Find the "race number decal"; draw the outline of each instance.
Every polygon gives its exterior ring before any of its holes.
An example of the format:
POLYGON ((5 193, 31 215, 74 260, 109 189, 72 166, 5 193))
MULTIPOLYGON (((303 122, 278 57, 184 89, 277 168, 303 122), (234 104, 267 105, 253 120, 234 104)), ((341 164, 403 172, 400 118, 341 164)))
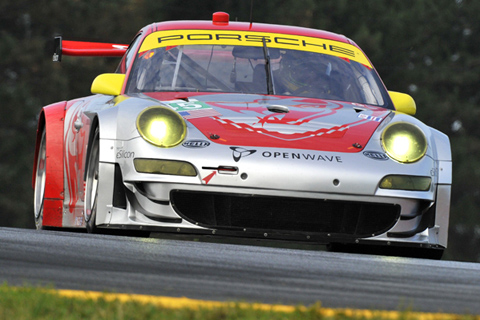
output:
POLYGON ((176 111, 183 117, 186 119, 191 119, 196 118, 216 116, 220 116, 221 114, 207 104, 203 102, 196 100, 192 100, 188 101, 181 101, 172 103, 168 103, 169 106, 176 111))

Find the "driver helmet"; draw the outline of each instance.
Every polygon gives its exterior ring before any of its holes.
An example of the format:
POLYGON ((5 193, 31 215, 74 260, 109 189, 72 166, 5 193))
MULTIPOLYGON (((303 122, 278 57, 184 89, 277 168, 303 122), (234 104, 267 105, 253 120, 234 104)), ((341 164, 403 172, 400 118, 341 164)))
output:
POLYGON ((284 53, 280 62, 279 75, 279 79, 289 92, 293 92, 303 87, 311 85, 320 79, 321 79, 321 75, 329 76, 331 72, 331 64, 322 60, 322 55, 309 52, 288 50, 284 53))

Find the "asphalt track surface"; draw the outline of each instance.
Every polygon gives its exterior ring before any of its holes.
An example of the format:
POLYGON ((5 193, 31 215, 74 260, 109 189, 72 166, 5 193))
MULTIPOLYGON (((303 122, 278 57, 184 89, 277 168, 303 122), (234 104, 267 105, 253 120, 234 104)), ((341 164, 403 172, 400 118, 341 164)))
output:
POLYGON ((218 243, 172 239, 139 238, 53 231, 40 231, 25 229, 0 228, 0 283, 7 282, 11 286, 34 285, 46 285, 61 289, 143 294, 217 301, 232 301, 290 305, 310 305, 319 301, 326 308, 342 308, 431 312, 480 314, 480 264, 339 253, 300 249, 290 249, 266 246, 218 243))

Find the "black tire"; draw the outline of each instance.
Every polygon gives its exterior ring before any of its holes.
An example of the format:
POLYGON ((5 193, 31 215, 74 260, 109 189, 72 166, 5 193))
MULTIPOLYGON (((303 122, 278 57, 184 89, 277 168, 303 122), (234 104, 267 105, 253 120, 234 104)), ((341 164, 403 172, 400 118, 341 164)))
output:
POLYGON ((34 216, 36 228, 37 230, 44 229, 43 224, 43 210, 45 194, 46 178, 46 133, 44 128, 42 133, 40 145, 39 147, 38 156, 36 164, 34 192, 34 216))
POLYGON ((429 248, 407 247, 386 246, 366 245, 348 244, 332 243, 327 246, 327 250, 333 252, 355 253, 366 254, 403 257, 418 258, 438 260, 442 258, 444 252, 444 248, 429 248))
POLYGON ((86 165, 85 186, 84 214, 87 232, 91 233, 96 233, 97 231, 96 223, 97 201, 98 193, 99 171, 99 131, 96 127, 92 142, 91 143, 91 147, 87 161, 86 165))

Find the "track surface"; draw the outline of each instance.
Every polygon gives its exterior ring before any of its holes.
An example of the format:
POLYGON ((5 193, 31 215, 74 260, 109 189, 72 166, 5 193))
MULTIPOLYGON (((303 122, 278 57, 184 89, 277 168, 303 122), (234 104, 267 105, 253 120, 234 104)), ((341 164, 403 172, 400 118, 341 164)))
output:
POLYGON ((277 248, 259 246, 151 238, 137 238, 52 231, 41 231, 22 229, 0 228, 0 283, 6 282, 10 285, 51 285, 59 289, 66 289, 131 293, 178 297, 184 296, 193 299, 227 301, 242 301, 294 305, 310 305, 320 300, 323 307, 392 310, 410 310, 424 312, 463 313, 480 314, 480 264, 325 252, 321 251, 277 248))

